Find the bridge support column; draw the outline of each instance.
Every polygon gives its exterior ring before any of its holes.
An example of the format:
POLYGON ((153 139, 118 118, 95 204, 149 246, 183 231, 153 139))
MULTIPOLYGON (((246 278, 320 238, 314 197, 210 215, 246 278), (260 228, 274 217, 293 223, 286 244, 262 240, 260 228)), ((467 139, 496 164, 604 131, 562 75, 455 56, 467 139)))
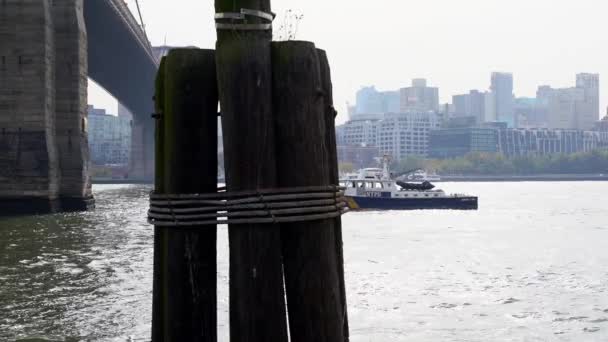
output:
POLYGON ((88 209, 93 204, 90 175, 90 160, 88 143, 87 120, 87 85, 88 79, 87 36, 83 13, 83 0, 61 0, 53 2, 53 13, 56 57, 55 68, 55 89, 56 135, 61 175, 59 193, 62 209, 67 211, 88 209))
POLYGON ((52 9, 49 1, 31 1, 9 0, 0 2, 0 209, 0 214, 42 212, 58 210, 58 196, 60 175, 55 137, 54 76, 55 57, 52 9))
POLYGON ((154 121, 151 117, 151 113, 147 113, 143 115, 134 115, 132 127, 132 140, 130 164, 129 178, 140 181, 152 181, 154 176, 154 121))
POLYGON ((0 4, 0 209, 0 214, 53 212, 59 210, 83 210, 93 206, 89 173, 89 158, 86 125, 87 83, 87 41, 82 9, 82 0, 68 0, 44 1, 2 0, 0 4))

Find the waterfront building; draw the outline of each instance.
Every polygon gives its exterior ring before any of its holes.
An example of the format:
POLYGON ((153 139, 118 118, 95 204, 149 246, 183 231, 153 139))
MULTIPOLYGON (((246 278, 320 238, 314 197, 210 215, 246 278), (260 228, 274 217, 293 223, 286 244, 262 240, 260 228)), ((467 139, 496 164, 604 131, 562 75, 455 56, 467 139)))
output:
POLYGON ((510 128, 499 131, 499 141, 500 151, 505 155, 511 157, 515 156, 538 155, 561 154, 568 154, 580 152, 588 152, 608 145, 608 133, 593 131, 571 130, 535 129, 514 129, 510 128))
POLYGON ((437 114, 432 112, 418 113, 387 113, 379 117, 372 115, 355 120, 351 120, 336 128, 337 139, 340 145, 349 146, 378 147, 381 155, 388 154, 396 161, 411 155, 426 157, 428 153, 428 144, 430 131, 439 128, 439 118, 437 114))
POLYGON ((498 129, 473 127, 471 128, 455 128, 435 130, 430 132, 429 147, 429 157, 438 159, 461 157, 469 153, 476 152, 496 153, 499 152, 498 133, 498 129))
POLYGON ((400 89, 400 105, 399 112, 403 113, 410 112, 439 112, 439 90, 435 87, 428 87, 426 79, 413 79, 411 87, 408 87, 400 89))
POLYGON ((444 128, 470 128, 475 127, 483 123, 478 122, 476 117, 470 116, 461 116, 459 117, 452 117, 445 121, 441 127, 444 128))
POLYGON ((491 90, 494 100, 494 109, 497 121, 506 122, 509 127, 515 127, 514 108, 513 83, 513 75, 509 73, 494 72, 491 76, 491 90))
POLYGON ((125 165, 129 164, 131 149, 131 130, 132 120, 128 115, 116 116, 107 114, 106 110, 95 108, 92 106, 88 106, 88 118, 89 146, 92 163, 96 165, 116 164, 125 165))
POLYGON ((355 146, 375 146, 376 144, 377 127, 378 123, 382 118, 382 116, 374 115, 370 115, 366 116, 360 116, 355 120, 351 120, 336 128, 337 141, 339 141, 338 145, 355 146))
POLYGON ((426 157, 428 154, 429 136, 431 131, 439 128, 439 121, 437 115, 431 112, 425 112, 423 113, 388 113, 377 125, 377 144, 381 154, 392 156, 394 160, 400 160, 410 156, 426 157))
POLYGON ((376 166, 379 155, 380 157, 379 148, 374 146, 338 146, 337 149, 338 163, 347 163, 351 164, 355 170, 376 166))
POLYGON ((589 152, 596 149, 608 147, 608 130, 604 131, 561 130, 545 129, 506 128, 506 123, 501 122, 497 123, 488 123, 474 127, 465 127, 436 130, 430 133, 429 150, 429 156, 433 158, 449 158, 460 157, 472 152, 483 152, 494 153, 498 152, 508 157, 527 156, 541 156, 555 154, 569 154, 581 152, 589 152))

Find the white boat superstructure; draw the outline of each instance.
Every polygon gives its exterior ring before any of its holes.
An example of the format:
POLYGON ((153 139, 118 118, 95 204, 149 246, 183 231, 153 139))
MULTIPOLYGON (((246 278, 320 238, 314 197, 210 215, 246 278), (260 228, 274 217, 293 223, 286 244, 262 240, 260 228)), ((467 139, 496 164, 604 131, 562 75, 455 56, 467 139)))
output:
MULTIPOLYGON (((361 170, 355 174, 350 174, 340 181, 340 185, 345 187, 345 196, 359 196, 372 197, 395 198, 427 198, 448 197, 442 189, 428 189, 418 188, 416 189, 399 186, 399 183, 407 184, 390 179, 388 172, 379 168, 367 168, 361 170)), ((416 186, 422 184, 409 184, 416 186)))
POLYGON ((345 195, 351 209, 472 209, 477 209, 477 197, 458 194, 446 194, 442 189, 435 189, 434 185, 427 181, 411 183, 392 179, 388 166, 388 158, 384 158, 383 168, 368 168, 362 169, 355 173, 348 174, 340 181, 340 185, 344 187, 345 195))

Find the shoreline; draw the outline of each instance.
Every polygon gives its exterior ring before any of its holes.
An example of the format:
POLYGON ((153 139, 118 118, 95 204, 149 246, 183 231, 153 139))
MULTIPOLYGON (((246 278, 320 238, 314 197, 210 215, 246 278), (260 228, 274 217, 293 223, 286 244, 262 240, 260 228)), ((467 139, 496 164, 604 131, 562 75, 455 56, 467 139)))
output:
POLYGON ((489 176, 485 175, 473 176, 474 175, 466 176, 440 176, 441 180, 436 182, 514 182, 537 181, 542 181, 546 182, 555 181, 608 181, 608 174, 544 174, 542 175, 495 175, 489 176))
POLYGON ((152 180, 142 179, 126 179, 98 178, 94 178, 91 180, 91 184, 143 184, 147 185, 148 184, 152 185, 153 181, 152 180))
MULTIPOLYGON (((543 175, 494 175, 490 176, 486 175, 473 176, 475 175, 462 176, 448 175, 444 176, 440 176, 441 180, 437 181, 432 181, 433 183, 452 182, 516 182, 537 181, 541 182, 560 181, 608 181, 608 174, 545 174, 543 175)), ((152 185, 154 181, 143 179, 93 179, 91 184, 135 184, 152 185)))

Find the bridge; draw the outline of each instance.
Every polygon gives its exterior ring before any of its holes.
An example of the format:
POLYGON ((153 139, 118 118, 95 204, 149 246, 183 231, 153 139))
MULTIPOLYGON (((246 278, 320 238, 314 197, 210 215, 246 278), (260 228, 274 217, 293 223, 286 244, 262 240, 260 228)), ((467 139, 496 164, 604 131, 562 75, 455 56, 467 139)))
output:
POLYGON ((152 96, 157 64, 147 37, 123 0, 1 0, 0 5, 0 208, 0 212, 41 212, 61 210, 85 210, 93 204, 89 166, 87 114, 87 76, 93 79, 133 113, 133 133, 130 177, 151 179, 153 172, 153 121, 150 116, 153 110, 152 96))

